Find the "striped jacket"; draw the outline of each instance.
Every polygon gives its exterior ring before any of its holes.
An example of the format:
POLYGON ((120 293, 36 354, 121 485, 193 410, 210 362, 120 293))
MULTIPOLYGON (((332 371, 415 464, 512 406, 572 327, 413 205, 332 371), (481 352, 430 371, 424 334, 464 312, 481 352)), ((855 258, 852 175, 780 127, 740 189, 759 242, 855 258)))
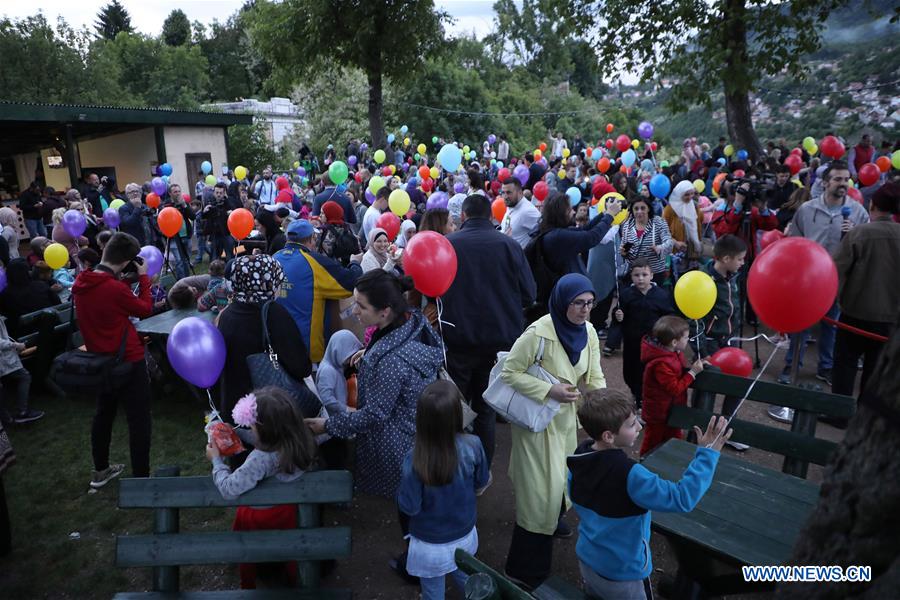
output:
POLYGON ((671 253, 673 242, 667 223, 660 216, 654 216, 647 225, 641 238, 638 238, 633 217, 629 218, 622 224, 620 233, 623 246, 630 244, 626 259, 630 267, 630 263, 639 258, 644 258, 649 261, 652 272, 656 274, 666 270, 666 256, 671 253), (653 246, 663 246, 663 253, 657 254, 653 246))

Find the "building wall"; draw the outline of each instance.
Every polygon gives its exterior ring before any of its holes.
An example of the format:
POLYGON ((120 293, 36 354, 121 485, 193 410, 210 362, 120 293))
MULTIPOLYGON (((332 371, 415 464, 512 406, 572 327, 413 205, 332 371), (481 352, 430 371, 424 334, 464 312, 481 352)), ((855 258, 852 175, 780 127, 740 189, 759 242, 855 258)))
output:
MULTIPOLYGON (((153 127, 79 142, 78 147, 82 173, 87 173, 91 167, 115 167, 118 187, 124 191, 125 185, 131 182, 142 184, 151 178, 151 169, 156 163, 157 155, 153 127)), ((68 170, 53 170, 57 172, 65 171, 65 177, 68 181, 68 170)), ((45 166, 45 175, 49 172, 45 166)))
POLYGON ((193 182, 197 181, 197 173, 187 173, 186 160, 185 154, 209 152, 211 156, 212 172, 217 178, 222 176, 222 166, 227 164, 227 154, 224 131, 223 127, 165 127, 164 131, 167 161, 173 166, 173 173, 170 179, 170 183, 178 183, 187 193, 193 193, 193 182))

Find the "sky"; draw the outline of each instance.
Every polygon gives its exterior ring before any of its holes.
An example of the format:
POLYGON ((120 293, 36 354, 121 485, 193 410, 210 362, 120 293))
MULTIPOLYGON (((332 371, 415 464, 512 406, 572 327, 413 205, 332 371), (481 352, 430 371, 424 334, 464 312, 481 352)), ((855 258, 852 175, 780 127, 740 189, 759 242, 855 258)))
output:
MULTIPOLYGON (((132 24, 141 32, 151 35, 159 34, 165 19, 172 10, 179 8, 185 12, 191 22, 198 20, 208 25, 214 20, 224 21, 243 4, 242 0, 182 0, 178 1, 156 0, 152 1, 120 0, 130 15, 132 24)), ((38 0, 31 2, 16 2, 5 0, 0 3, 0 13, 11 18, 19 18, 31 15, 40 10, 52 23, 60 15, 73 27, 86 27, 92 29, 97 13, 107 4, 106 0, 38 0)), ((435 0, 436 6, 452 15, 457 21, 447 29, 451 34, 474 33, 480 38, 491 31, 493 18, 493 0, 435 0)))

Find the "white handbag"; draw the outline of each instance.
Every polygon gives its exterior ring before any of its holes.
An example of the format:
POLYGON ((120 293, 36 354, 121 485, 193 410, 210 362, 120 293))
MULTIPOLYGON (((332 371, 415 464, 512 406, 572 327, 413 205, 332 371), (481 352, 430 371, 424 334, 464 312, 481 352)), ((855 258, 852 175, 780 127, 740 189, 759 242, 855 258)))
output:
MULTIPOLYGON (((498 352, 497 362, 490 372, 489 384, 483 395, 484 400, 497 412, 512 424, 534 432, 539 432, 545 430, 560 409, 559 401, 549 398, 545 402, 541 399, 532 399, 517 391, 502 380, 501 375, 508 352, 498 352)), ((558 380, 541 366, 544 348, 544 339, 540 337, 540 343, 534 364, 527 369, 527 374, 552 384, 558 384, 558 380)))

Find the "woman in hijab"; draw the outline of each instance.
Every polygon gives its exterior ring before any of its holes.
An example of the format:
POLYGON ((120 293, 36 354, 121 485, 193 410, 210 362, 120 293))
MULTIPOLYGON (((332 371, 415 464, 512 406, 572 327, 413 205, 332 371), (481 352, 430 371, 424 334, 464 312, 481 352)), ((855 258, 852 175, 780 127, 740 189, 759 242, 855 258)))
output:
POLYGON ((399 258, 399 252, 390 244, 386 231, 379 227, 375 227, 369 232, 367 250, 362 260, 361 265, 363 273, 380 268, 390 273, 398 274, 395 268, 399 258))
POLYGON ((222 312, 218 318, 217 326, 225 339, 226 349, 226 361, 219 384, 221 388, 219 409, 223 420, 231 421, 231 411, 238 399, 252 391, 253 387, 249 370, 246 360, 247 356, 268 351, 263 340, 262 306, 268 303, 268 318, 266 323, 273 349, 277 355, 279 363, 291 377, 300 382, 311 374, 311 366, 307 346, 294 320, 286 308, 274 300, 285 278, 282 268, 276 260, 267 254, 238 256, 231 264, 232 301, 222 312))
POLYGON ((503 381, 528 398, 542 405, 552 398, 560 403, 560 408, 546 429, 536 433, 513 425, 509 472, 515 491, 516 521, 506 565, 506 574, 530 587, 536 587, 551 574, 553 537, 571 537, 572 531, 561 518, 571 504, 566 497, 566 456, 574 452, 577 441, 576 403, 582 391, 606 387, 600 363, 601 354, 597 334, 588 321, 596 296, 592 283, 585 275, 572 273, 561 277, 551 292, 549 313, 531 324, 512 346, 501 375, 503 381), (553 385, 531 375, 526 371, 536 362, 541 342, 543 346, 541 366, 561 382, 553 385))
POLYGON ((17 231, 18 227, 18 217, 16 213, 12 208, 6 207, 0 208, 0 227, 2 227, 2 235, 9 247, 9 259, 19 258, 19 240, 17 231))
POLYGON ((400 232, 396 244, 398 248, 405 248, 409 241, 417 231, 416 225, 412 220, 406 219, 401 223, 400 232))
POLYGON ((698 205, 693 201, 697 193, 691 182, 686 180, 678 183, 669 198, 669 202, 663 211, 663 218, 668 225, 671 236, 674 241, 672 266, 674 278, 691 268, 696 268, 697 262, 701 257, 702 251, 702 233, 703 215, 698 205))

